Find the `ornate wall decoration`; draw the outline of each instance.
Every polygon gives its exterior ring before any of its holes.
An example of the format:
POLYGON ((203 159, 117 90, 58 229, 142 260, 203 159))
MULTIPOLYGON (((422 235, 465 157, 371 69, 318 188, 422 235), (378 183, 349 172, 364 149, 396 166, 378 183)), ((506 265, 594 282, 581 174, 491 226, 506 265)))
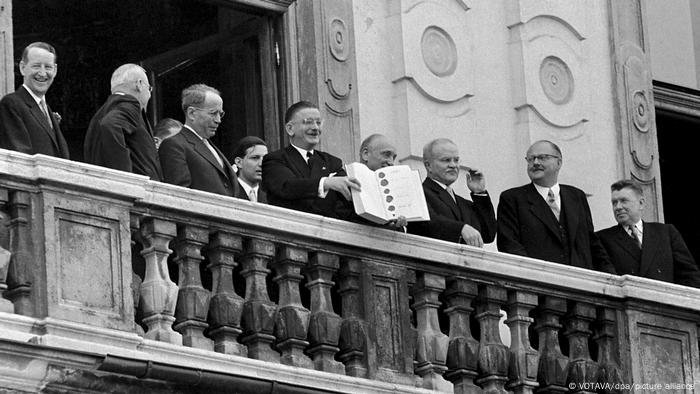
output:
POLYGON ((558 139, 573 139, 581 135, 583 128, 576 127, 589 120, 590 87, 585 40, 588 34, 587 15, 588 9, 580 6, 549 4, 528 0, 507 2, 506 7, 507 23, 511 33, 512 40, 510 45, 513 94, 516 110, 524 112, 528 119, 531 115, 556 131, 558 139))
POLYGON ((629 143, 629 150, 633 163, 638 167, 645 170, 650 169, 654 163, 655 154, 655 136, 650 135, 651 115, 651 104, 649 100, 645 82, 650 80, 649 71, 645 68, 644 63, 640 57, 636 56, 630 56, 622 69, 626 94, 626 106, 627 120, 630 127, 628 135, 629 143))
POLYGON ((446 77, 454 73, 458 63, 457 51, 454 42, 449 34, 439 27, 433 26, 429 26, 424 32, 421 41, 421 51, 425 65, 432 73, 438 77, 446 77))
POLYGON ((335 18, 329 22, 328 44, 331 53, 336 60, 343 62, 347 60, 349 55, 348 30, 343 19, 335 18))

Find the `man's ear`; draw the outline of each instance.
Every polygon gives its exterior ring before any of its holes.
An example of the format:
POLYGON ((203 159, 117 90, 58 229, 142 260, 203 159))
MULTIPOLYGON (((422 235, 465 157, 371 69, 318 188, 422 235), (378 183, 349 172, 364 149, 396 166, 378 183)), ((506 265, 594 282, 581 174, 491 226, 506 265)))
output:
POLYGON ((19 64, 19 70, 21 75, 24 76, 25 74, 24 70, 23 70, 25 66, 24 62, 22 61, 20 61, 19 64))
POLYGON ((367 148, 366 148, 362 150, 361 149, 360 156, 361 162, 366 162, 368 161, 368 157, 369 153, 367 148))
POLYGON ((235 157, 234 160, 234 164, 238 167, 240 168, 241 166, 242 158, 240 157, 235 157))
POLYGON ((292 122, 289 122, 285 124, 285 130, 288 135, 288 136, 292 137, 294 135, 293 126, 292 122))

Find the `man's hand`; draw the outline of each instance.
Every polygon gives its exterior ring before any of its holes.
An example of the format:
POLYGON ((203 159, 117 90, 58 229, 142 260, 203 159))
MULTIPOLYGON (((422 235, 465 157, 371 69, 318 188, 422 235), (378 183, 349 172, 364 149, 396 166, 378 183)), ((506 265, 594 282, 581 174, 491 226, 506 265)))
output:
POLYGON ((396 228, 402 228, 406 226, 407 226, 408 222, 405 216, 402 215, 398 217, 398 218, 390 220, 388 223, 391 227, 396 228))
POLYGON ((479 169, 466 167, 466 177, 467 185, 470 191, 475 194, 481 194, 486 192, 486 183, 485 176, 479 169))
POLYGON ((344 177, 329 177, 325 179, 324 183, 324 187, 325 191, 334 190, 342 194, 347 200, 351 200, 351 194, 352 190, 361 191, 361 186, 358 180, 353 177, 342 176, 344 177))
POLYGON ((483 247, 484 243, 480 233, 476 229, 466 223, 461 230, 461 236, 467 245, 479 247, 483 247))

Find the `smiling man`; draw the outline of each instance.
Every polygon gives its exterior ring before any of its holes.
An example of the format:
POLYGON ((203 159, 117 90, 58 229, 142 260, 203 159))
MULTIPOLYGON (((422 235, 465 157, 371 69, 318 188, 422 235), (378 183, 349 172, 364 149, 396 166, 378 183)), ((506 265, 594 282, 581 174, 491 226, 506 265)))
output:
POLYGON ((182 108, 186 120, 184 126, 178 134, 164 140, 159 147, 158 153, 163 171, 165 182, 177 185, 228 196, 235 197, 238 187, 235 174, 230 164, 220 150, 213 145, 210 140, 216 133, 224 115, 222 98, 218 90, 203 84, 195 84, 183 90, 182 95, 182 108))
POLYGON ((558 175, 563 162, 563 156, 559 147, 550 141, 541 140, 532 144, 526 153, 527 173, 531 183, 504 191, 501 195, 498 207, 498 223, 497 246, 499 251, 590 269, 612 273, 616 272, 604 248, 595 234, 590 210, 585 193, 581 190, 575 187, 558 183, 558 175))
POLYGON ((678 230, 673 225, 669 224, 642 221, 642 214, 646 203, 641 185, 632 180, 621 180, 611 185, 611 198, 613 213, 618 224, 596 233, 607 251, 618 274, 622 275, 627 274, 695 287, 700 287, 700 271, 678 230))
POLYGON ((234 164, 238 170, 237 176, 239 187, 236 197, 243 199, 248 199, 249 201, 267 203, 266 193, 259 187, 262 179, 262 163, 264 156, 269 152, 264 140, 254 136, 246 136, 239 141, 234 151, 234 164))
POLYGON ((450 139, 440 138, 431 141, 423 147, 423 161, 427 172, 427 176, 423 183, 423 190, 425 195, 431 221, 412 223, 409 227, 409 232, 421 235, 453 242, 458 242, 473 246, 480 247, 494 240, 496 229, 496 220, 492 203, 486 190, 485 177, 479 170, 471 168, 466 173, 468 187, 471 193, 472 202, 454 193, 451 185, 458 179, 460 171, 459 164, 460 157, 458 148, 450 139))
POLYGON ((69 159, 69 150, 59 125, 59 119, 46 102, 46 94, 52 84, 57 73, 56 52, 52 45, 42 42, 36 42, 29 45, 24 49, 19 66, 20 73, 23 77, 23 85, 18 90, 3 97, 0 103, 0 148, 17 151, 29 154, 42 154, 69 159))
POLYGON ((341 159, 316 149, 320 142, 323 122, 318 107, 310 102, 300 101, 290 106, 285 115, 285 131, 289 137, 290 145, 283 149, 267 154, 264 158, 262 167, 263 171, 262 180, 263 189, 267 192, 268 203, 274 205, 340 219, 348 219, 354 212, 350 199, 352 189, 360 189, 359 183, 356 179, 346 176, 341 159))

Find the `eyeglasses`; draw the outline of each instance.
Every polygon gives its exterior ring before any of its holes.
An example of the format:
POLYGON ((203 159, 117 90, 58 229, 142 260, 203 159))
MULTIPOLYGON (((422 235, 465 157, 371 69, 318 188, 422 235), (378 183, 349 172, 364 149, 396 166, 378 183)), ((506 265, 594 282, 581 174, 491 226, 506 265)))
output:
MULTIPOLYGON (((211 111, 206 111, 207 114, 212 117, 216 117, 218 115, 220 119, 224 119, 223 118, 225 115, 225 111, 221 110, 215 110, 211 111)), ((193 108, 204 111, 205 109, 203 108, 192 106, 191 107, 193 108)))
POLYGON ((318 118, 305 118, 301 120, 301 123, 307 126, 316 125, 319 127, 321 127, 323 125, 324 121, 324 119, 318 118))
POLYGON ((525 159, 528 163, 532 164, 536 160, 540 161, 538 162, 543 162, 547 160, 557 158, 555 159, 560 159, 560 156, 553 155, 547 154, 542 154, 538 155, 526 156, 525 159))

